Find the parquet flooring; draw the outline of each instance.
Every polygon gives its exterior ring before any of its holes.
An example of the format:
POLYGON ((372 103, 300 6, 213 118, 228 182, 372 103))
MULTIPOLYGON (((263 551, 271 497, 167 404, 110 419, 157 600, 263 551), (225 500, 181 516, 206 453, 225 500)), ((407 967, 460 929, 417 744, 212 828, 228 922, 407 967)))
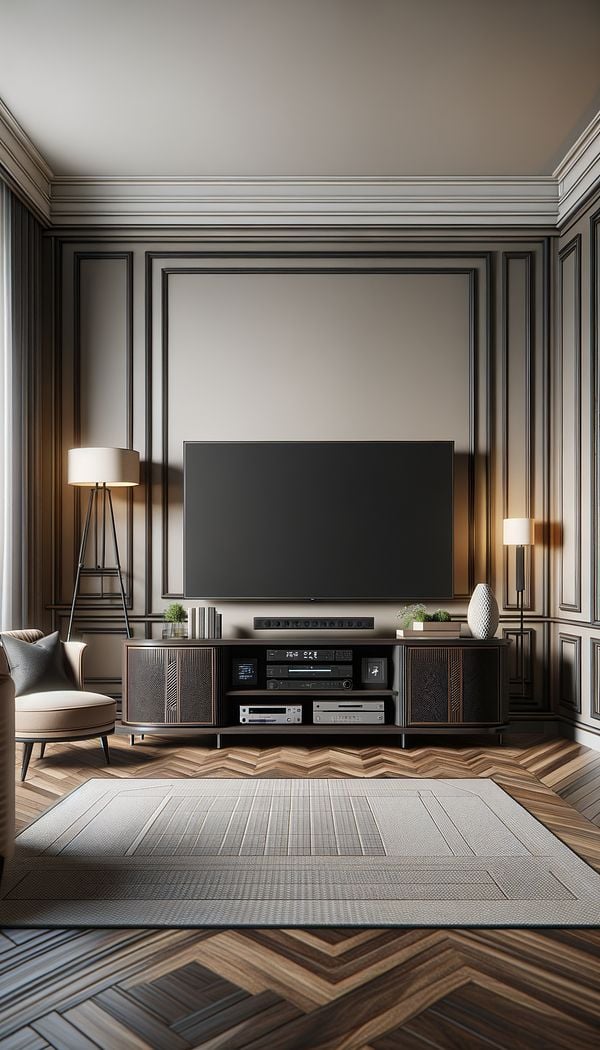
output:
MULTIPOLYGON (((9 1050, 115 1048, 297 1050, 425 1050, 432 1048, 539 1050, 597 1047, 600 1043, 600 929, 447 930, 331 929, 313 930, 6 930, 0 933, 0 1049, 9 1050)), ((490 776, 588 862, 600 871, 600 754, 563 740, 494 747, 359 748, 233 747, 223 750, 148 740, 131 749, 127 738, 112 738, 113 765, 104 768, 96 742, 48 747, 44 761, 33 759, 28 780, 17 788, 17 817, 21 828, 88 777, 465 777, 490 776)))

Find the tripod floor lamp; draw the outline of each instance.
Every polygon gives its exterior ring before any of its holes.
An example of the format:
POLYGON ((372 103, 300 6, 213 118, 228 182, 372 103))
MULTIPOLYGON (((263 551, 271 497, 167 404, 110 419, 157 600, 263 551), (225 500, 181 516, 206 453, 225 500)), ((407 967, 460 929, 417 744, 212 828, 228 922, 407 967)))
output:
POLYGON ((131 637, 118 544, 111 489, 135 486, 139 484, 139 453, 131 449, 104 447, 72 448, 68 453, 68 484, 90 489, 85 519, 82 534, 67 636, 68 641, 71 637, 77 603, 90 598, 112 599, 114 593, 105 591, 104 578, 115 577, 118 581, 127 638, 131 637), (101 593, 93 596, 80 594, 82 579, 87 577, 95 577, 101 579, 101 593), (114 565, 107 565, 107 532, 112 541, 114 565), (86 558, 93 551, 91 564, 86 565, 86 558))
POLYGON ((516 546, 516 554, 515 576, 516 580, 517 606, 519 613, 519 626, 517 650, 517 670, 521 686, 521 693, 525 692, 524 641, 524 602, 525 580, 525 546, 531 546, 534 542, 534 520, 529 518, 508 518, 503 521, 503 542, 505 546, 516 546))

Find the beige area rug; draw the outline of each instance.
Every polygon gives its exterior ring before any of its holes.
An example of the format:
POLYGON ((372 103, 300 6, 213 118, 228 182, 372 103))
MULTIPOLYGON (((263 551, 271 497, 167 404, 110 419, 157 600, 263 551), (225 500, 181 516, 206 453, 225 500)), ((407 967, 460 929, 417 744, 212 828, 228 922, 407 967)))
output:
POLYGON ((5 876, 0 897, 1 926, 455 926, 596 925, 600 923, 600 876, 490 779, 273 780, 237 779, 112 781, 97 778, 74 790, 18 837, 16 855, 5 876))

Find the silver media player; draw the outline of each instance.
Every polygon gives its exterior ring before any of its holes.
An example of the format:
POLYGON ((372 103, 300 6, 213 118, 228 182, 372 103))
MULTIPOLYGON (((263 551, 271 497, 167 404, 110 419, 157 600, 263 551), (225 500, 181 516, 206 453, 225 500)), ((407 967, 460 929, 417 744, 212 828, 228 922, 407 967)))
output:
POLYGON ((383 724, 385 720, 385 708, 384 701, 327 700, 327 701, 313 701, 313 724, 383 724))
POLYGON ((240 724, 302 724, 302 705, 285 705, 277 706, 270 704, 268 705, 240 705, 239 714, 240 724))

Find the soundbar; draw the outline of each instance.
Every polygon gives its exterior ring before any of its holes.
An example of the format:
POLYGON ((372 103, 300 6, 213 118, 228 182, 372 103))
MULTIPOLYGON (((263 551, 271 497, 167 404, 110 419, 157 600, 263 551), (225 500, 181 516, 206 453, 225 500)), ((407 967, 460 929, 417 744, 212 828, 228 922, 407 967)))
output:
POLYGON ((374 617, 337 617, 333 618, 321 617, 306 618, 254 617, 253 623, 255 630, 372 630, 374 626, 374 617))
POLYGON ((352 689, 352 679, 335 679, 317 680, 310 679, 306 680, 286 679, 267 679, 267 689, 275 691, 296 690, 300 690, 305 691, 309 690, 318 691, 334 690, 347 691, 352 689))

